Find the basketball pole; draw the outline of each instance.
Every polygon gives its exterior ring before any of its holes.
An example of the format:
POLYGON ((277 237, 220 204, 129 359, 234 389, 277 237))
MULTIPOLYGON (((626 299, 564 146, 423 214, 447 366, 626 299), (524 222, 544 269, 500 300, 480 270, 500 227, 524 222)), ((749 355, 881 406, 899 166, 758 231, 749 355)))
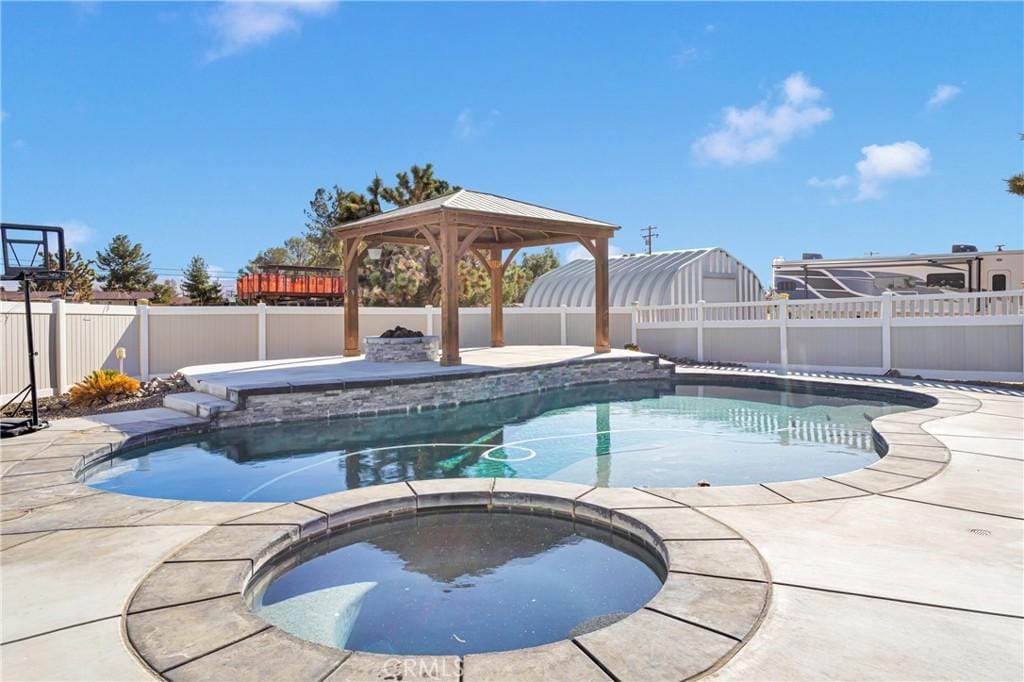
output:
POLYGON ((32 320, 31 301, 31 283, 35 280, 26 274, 23 281, 26 322, 26 335, 29 359, 28 364, 31 404, 31 427, 36 430, 39 426, 38 405, 36 379, 34 339, 32 320))

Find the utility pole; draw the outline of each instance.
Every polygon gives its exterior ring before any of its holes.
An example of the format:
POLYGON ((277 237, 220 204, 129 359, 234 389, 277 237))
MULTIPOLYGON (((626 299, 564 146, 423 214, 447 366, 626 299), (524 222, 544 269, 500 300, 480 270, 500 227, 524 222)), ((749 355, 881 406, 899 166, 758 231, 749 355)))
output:
POLYGON ((648 255, 652 255, 653 238, 660 236, 655 230, 658 228, 649 225, 641 230, 648 255))

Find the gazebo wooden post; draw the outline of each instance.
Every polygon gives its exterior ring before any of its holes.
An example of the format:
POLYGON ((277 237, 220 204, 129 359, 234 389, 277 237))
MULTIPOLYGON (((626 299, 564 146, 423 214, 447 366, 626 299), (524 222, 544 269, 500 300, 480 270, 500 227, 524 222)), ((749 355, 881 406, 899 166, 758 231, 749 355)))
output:
POLYGON ((442 317, 442 353, 440 361, 441 366, 454 366, 462 364, 459 352, 459 290, 458 261, 459 243, 457 227, 451 223, 446 215, 442 213, 440 229, 440 243, 442 254, 441 295, 442 317))
POLYGON ((594 238, 595 280, 595 341, 594 350, 597 354, 610 352, 610 340, 609 289, 608 238, 594 238))
POLYGON ((491 293, 491 309, 490 313, 491 325, 491 347, 499 348, 504 346, 503 315, 503 275, 504 269, 502 259, 502 249, 499 245, 490 247, 489 262, 491 293))
POLYGON ((356 237, 344 239, 343 244, 343 252, 345 276, 344 311, 344 346, 343 355, 349 357, 361 355, 359 329, 359 295, 358 274, 360 262, 358 251, 360 239, 356 237))

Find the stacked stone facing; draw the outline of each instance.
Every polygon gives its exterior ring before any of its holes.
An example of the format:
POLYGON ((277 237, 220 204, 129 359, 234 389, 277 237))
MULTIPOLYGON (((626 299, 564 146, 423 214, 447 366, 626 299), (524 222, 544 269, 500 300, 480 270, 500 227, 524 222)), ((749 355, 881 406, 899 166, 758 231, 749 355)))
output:
POLYGON ((436 336, 407 337, 403 338, 399 337, 387 338, 376 336, 369 336, 364 338, 365 359, 370 362, 415 362, 434 361, 438 360, 440 353, 440 337, 436 336))

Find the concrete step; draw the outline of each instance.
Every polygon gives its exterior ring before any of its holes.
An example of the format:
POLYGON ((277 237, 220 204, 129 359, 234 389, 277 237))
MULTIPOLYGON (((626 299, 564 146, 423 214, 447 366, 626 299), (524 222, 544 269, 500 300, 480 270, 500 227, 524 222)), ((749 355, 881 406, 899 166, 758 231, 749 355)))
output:
POLYGON ((170 394, 164 397, 163 406, 189 415, 208 419, 220 413, 233 411, 237 408, 237 404, 231 401, 221 399, 203 392, 187 392, 183 393, 170 394))

